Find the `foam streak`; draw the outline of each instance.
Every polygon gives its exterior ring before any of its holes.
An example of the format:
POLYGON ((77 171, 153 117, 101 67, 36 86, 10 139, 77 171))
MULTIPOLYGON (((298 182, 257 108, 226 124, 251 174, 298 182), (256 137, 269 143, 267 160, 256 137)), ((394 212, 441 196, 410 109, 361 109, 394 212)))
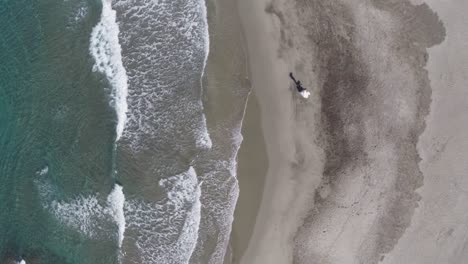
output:
POLYGON ((138 200, 132 200, 126 203, 126 213, 129 229, 133 235, 136 242, 136 246, 140 252, 139 259, 128 259, 127 262, 178 264, 184 264, 189 263, 189 260, 195 248, 198 235, 200 220, 201 206, 200 199, 201 191, 195 170, 191 167, 187 172, 161 180, 159 185, 167 192, 167 197, 159 202, 155 203, 138 200))
POLYGON ((119 32, 119 28, 116 22, 116 12, 112 9, 110 0, 102 0, 102 9, 101 20, 92 30, 90 42, 90 52, 95 60, 94 71, 98 71, 104 73, 112 87, 112 91, 111 93, 112 99, 111 103, 115 109, 117 116, 116 141, 118 141, 122 135, 126 121, 126 116, 128 107, 127 103, 128 85, 128 78, 122 62, 121 49, 118 38, 119 32))
POLYGON ((123 188, 120 184, 115 184, 113 190, 109 195, 107 200, 109 206, 110 212, 118 226, 118 244, 120 248, 123 242, 126 223, 124 215, 124 209, 125 197, 123 192, 123 188))

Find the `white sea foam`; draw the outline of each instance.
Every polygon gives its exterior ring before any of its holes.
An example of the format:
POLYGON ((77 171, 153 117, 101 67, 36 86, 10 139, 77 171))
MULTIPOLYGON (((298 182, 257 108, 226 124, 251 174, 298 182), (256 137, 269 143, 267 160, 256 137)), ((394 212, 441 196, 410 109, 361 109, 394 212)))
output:
POLYGON ((122 135, 125 125, 127 116, 126 115, 128 107, 127 103, 128 83, 127 85, 128 78, 122 62, 121 51, 121 47, 119 43, 119 28, 116 22, 116 12, 112 9, 110 0, 102 0, 102 9, 101 20, 92 30, 90 42, 90 52, 95 59, 95 63, 93 70, 104 73, 112 87, 111 88, 112 104, 117 114, 116 141, 119 140, 122 135))
POLYGON ((139 260, 143 263, 181 264, 188 263, 196 244, 200 220, 200 212, 201 208, 200 199, 201 190, 196 176, 195 170, 191 167, 187 172, 161 180, 159 186, 166 191, 167 196, 159 202, 134 201, 129 201, 126 205, 126 213, 129 233, 134 234, 137 248, 140 252, 139 260))
POLYGON ((84 20, 88 13, 88 6, 83 4, 84 5, 80 6, 76 12, 77 13, 73 16, 74 22, 74 23, 78 23, 84 20))
MULTIPOLYGON (((71 12, 68 16, 68 23, 67 28, 71 29, 72 30, 78 29, 78 25, 85 21, 86 16, 89 14, 89 4, 84 1, 71 1, 66 5, 72 7, 71 12)), ((63 1, 67 1, 69 0, 65 0, 63 1)))
MULTIPOLYGON (((200 79, 201 87, 203 87, 203 78, 209 54, 210 43, 209 34, 209 30, 207 16, 207 9, 205 0, 198 0, 200 1, 199 5, 200 11, 202 18, 203 24, 202 28, 203 28, 204 43, 203 43, 205 50, 205 55, 203 63, 203 67, 200 79)), ((202 128, 203 133, 202 135, 198 137, 200 141, 206 144, 207 148, 211 149, 212 145, 212 142, 208 132, 208 130, 206 126, 206 119, 205 115, 203 115, 202 128)))
POLYGON ((128 120, 125 128, 124 137, 134 152, 139 152, 144 150, 149 146, 148 142, 172 145, 183 142, 187 146, 193 142, 198 149, 210 149, 211 141, 203 112, 203 106, 198 92, 201 84, 201 80, 209 50, 209 41, 206 17, 206 8, 203 0, 117 0, 113 6, 118 12, 119 25, 121 33, 121 44, 124 48, 123 61, 129 77, 129 89, 128 103, 129 107, 128 120))
POLYGON ((202 190, 206 190, 201 199, 205 213, 202 218, 200 229, 211 241, 202 240, 198 241, 198 245, 194 261, 201 260, 196 258, 206 254, 204 246, 207 243, 212 243, 212 239, 216 239, 214 248, 210 250, 210 256, 208 260, 204 260, 208 264, 222 263, 227 249, 231 232, 234 212, 239 193, 239 186, 236 178, 237 168, 237 162, 236 157, 242 141, 241 125, 239 120, 239 124, 231 129, 227 129, 229 134, 225 136, 230 138, 231 150, 227 155, 217 155, 216 151, 203 158, 204 164, 209 163, 209 170, 201 174, 199 178, 203 181, 203 186, 202 190))
POLYGON ((53 185, 48 177, 38 177, 34 180, 39 193, 43 207, 49 211, 56 219, 65 225, 77 230, 90 237, 94 237, 98 222, 97 220, 103 215, 103 208, 99 203, 97 196, 78 196, 68 201, 60 201, 56 199, 57 187, 53 185))
MULTIPOLYGON (((128 118, 124 133, 125 143, 136 153, 153 153, 155 148, 174 149, 176 153, 195 152, 192 148, 207 150, 213 146, 207 127, 200 94, 201 82, 209 51, 209 39, 205 0, 116 0, 113 7, 119 14, 119 26, 121 33, 121 44, 124 50, 123 61, 129 77, 128 118)), ((138 263, 151 263, 180 264, 188 262, 194 250, 198 236, 200 221, 200 187, 194 169, 190 168, 188 172, 160 181, 160 187, 168 194, 165 199, 158 201, 150 201, 141 199, 129 200, 125 203, 126 232, 125 239, 134 242, 141 254, 125 255, 125 262, 138 263)), ((168 156, 175 152, 169 151, 168 156)))
POLYGON ((37 172, 38 175, 43 176, 47 174, 49 170, 48 166, 44 166, 39 172, 37 172))
POLYGON ((199 5, 201 14, 203 21, 203 30, 204 42, 203 44, 205 48, 205 55, 202 74, 200 81, 202 82, 203 77, 207 62, 209 54, 210 45, 209 30, 207 13, 207 9, 205 0, 198 0, 200 1, 199 5))
POLYGON ((20 264, 26 264, 26 261, 22 259, 21 261, 15 263, 20 264))
POLYGON ((91 238, 100 239, 106 238, 110 233, 109 224, 115 223, 118 228, 118 245, 121 246, 124 238, 125 226, 129 230, 130 238, 134 241, 137 248, 141 253, 139 257, 143 263, 154 263, 179 264, 188 263, 196 244, 199 229, 201 204, 200 199, 201 192, 196 173, 191 166, 187 172, 160 180, 159 185, 166 193, 166 197, 158 202, 150 202, 139 200, 133 200, 125 201, 122 186, 116 184, 107 198, 107 202, 100 201, 98 194, 85 196, 81 195, 69 200, 54 200, 53 186, 43 178, 35 179, 45 209, 52 213, 58 221, 69 227, 74 229, 91 238))
POLYGON ((120 248, 123 242, 126 223, 124 213, 124 209, 125 197, 123 192, 123 188, 120 184, 115 184, 113 190, 109 195, 107 200, 109 207, 110 213, 113 217, 118 227, 118 244, 120 248))
POLYGON ((118 244, 120 248, 124 238, 125 226, 124 209, 125 197, 123 192, 123 188, 120 184, 115 184, 111 192, 107 197, 107 202, 99 200, 99 194, 86 196, 81 195, 69 200, 57 200, 55 196, 56 188, 45 178, 36 178, 35 182, 42 200, 43 207, 49 211, 55 218, 63 224, 82 233, 87 236, 93 238, 99 238, 108 237, 112 230, 108 228, 116 225, 118 230, 118 244))
POLYGON ((95 231, 99 229, 99 219, 103 219, 104 208, 100 205, 96 196, 80 196, 68 202, 62 201, 53 201, 49 204, 46 204, 45 207, 50 210, 53 215, 61 222, 66 225, 80 231, 84 234, 90 237, 94 237, 97 235, 95 231))
POLYGON ((196 146, 201 149, 211 149, 212 147, 212 143, 206 124, 206 119, 205 115, 202 116, 202 120, 200 123, 200 129, 198 130, 198 134, 196 138, 196 146))

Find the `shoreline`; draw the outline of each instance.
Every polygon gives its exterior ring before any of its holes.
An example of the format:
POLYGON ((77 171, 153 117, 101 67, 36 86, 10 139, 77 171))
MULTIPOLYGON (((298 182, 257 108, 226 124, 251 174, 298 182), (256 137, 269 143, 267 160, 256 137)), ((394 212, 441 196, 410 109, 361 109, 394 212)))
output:
POLYGON ((245 56, 241 43, 241 36, 237 14, 232 12, 234 4, 231 0, 207 0, 206 5, 210 43, 208 59, 202 81, 203 87, 202 98, 208 131, 212 142, 212 148, 208 151, 198 154, 199 163, 195 166, 201 186, 202 192, 201 200, 202 210, 198 241, 197 246, 191 258, 190 263, 206 263, 213 264, 222 263, 225 258, 231 231, 234 211, 239 189, 236 177, 236 158, 241 142, 241 128, 248 96, 250 89, 246 73, 245 56))
POLYGON ((263 132, 260 123, 260 115, 258 101, 254 93, 250 93, 246 107, 246 113, 243 120, 242 133, 244 139, 238 154, 238 164, 237 175, 240 191, 236 206, 230 244, 232 256, 227 258, 226 264, 239 262, 241 257, 246 250, 252 234, 263 194, 263 189, 268 163, 263 136, 263 132))

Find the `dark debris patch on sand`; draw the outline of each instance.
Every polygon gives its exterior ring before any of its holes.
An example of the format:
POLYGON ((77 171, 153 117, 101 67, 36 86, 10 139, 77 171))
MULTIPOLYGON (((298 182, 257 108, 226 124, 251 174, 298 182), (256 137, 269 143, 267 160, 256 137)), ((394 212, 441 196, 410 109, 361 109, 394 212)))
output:
POLYGON ((378 221, 377 230, 373 230, 376 237, 374 241, 376 249, 373 255, 367 257, 367 261, 374 263, 384 259, 384 254, 391 251, 410 224, 415 209, 421 196, 415 191, 423 185, 423 175, 419 167, 420 158, 417 149, 418 140, 425 128, 425 117, 429 114, 430 108, 432 91, 427 72, 425 68, 428 58, 427 49, 442 42, 445 38, 445 28, 437 15, 431 10, 427 4, 413 5, 408 1, 393 1, 374 0, 373 3, 375 7, 389 12, 400 25, 399 33, 393 45, 395 53, 402 60, 411 65, 412 72, 408 73, 414 75, 416 81, 412 87, 403 87, 399 89, 416 89, 415 95, 416 109, 414 120, 408 125, 409 129, 403 133, 393 133, 392 138, 397 147, 398 168, 392 191, 393 195, 389 196, 383 214, 378 221))
MULTIPOLYGON (((362 35, 367 29, 359 26, 352 8, 364 8, 349 6, 341 1, 297 0, 292 12, 282 7, 280 1, 274 1, 266 7, 265 11, 277 17, 281 25, 280 35, 282 50, 290 48, 305 48, 301 44, 308 43, 310 51, 316 59, 312 63, 320 86, 323 144, 326 155, 322 183, 315 195, 315 204, 296 236, 301 236, 303 231, 313 227, 323 211, 332 210, 336 207, 329 198, 346 177, 369 177, 378 180, 378 167, 372 154, 373 150, 391 146, 394 151, 385 154, 396 161, 391 186, 386 186, 373 225, 368 228, 365 241, 354 254, 358 263, 376 263, 383 259, 385 254, 391 251, 410 223, 420 197, 416 190, 423 185, 423 175, 419 168, 420 159, 417 149, 418 140, 425 127, 425 118, 430 111, 431 97, 431 88, 425 66, 429 57, 426 49, 442 42, 445 38, 445 29, 439 18, 426 4, 412 5, 409 1, 393 0, 374 0, 366 3, 366 7, 385 12, 397 26, 397 30, 387 34, 393 34, 385 44, 391 52, 392 60, 370 62, 362 47, 362 35), (385 107, 386 104, 395 105, 402 101, 410 106, 409 118, 398 121, 399 107, 385 107), (380 80, 372 66, 380 63, 388 63, 390 77, 380 80), (357 166, 373 173, 366 176, 348 172, 357 166), (401 74, 410 81, 406 82, 398 80, 399 76, 390 76, 393 72, 401 74), (408 65, 411 71, 402 73, 398 63, 408 65), (288 22, 290 17, 296 17, 300 28, 288 22), (331 189, 325 196, 321 190, 325 188, 331 189), (301 43, 300 37, 293 34, 306 34, 301 43), (369 123, 379 125, 369 129, 369 123)), ((328 254, 310 248, 296 247, 293 263, 328 263, 328 254)), ((369 21, 368 26, 381 31, 378 21, 369 21)), ((366 45, 380 45, 376 42, 366 45)), ((380 17, 370 17, 376 20, 380 17)))

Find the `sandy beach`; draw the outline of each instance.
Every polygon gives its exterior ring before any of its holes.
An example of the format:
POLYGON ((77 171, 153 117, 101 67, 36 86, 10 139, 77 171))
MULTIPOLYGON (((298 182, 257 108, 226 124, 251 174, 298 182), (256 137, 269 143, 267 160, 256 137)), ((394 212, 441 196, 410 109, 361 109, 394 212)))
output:
POLYGON ((467 20, 462 17, 468 7, 463 1, 357 1, 340 0, 330 1, 259 1, 237 0, 237 6, 244 35, 253 102, 248 103, 243 131, 244 142, 239 153, 238 175, 240 192, 231 238, 232 257, 227 262, 249 264, 268 263, 463 263, 468 253, 464 246, 467 238, 466 223, 468 219, 466 197, 468 182, 464 179, 468 169, 464 158, 468 155, 466 130, 467 80, 468 53, 466 47, 468 36, 462 29, 467 20), (287 75, 292 71, 313 95, 307 100, 298 96, 287 75))

